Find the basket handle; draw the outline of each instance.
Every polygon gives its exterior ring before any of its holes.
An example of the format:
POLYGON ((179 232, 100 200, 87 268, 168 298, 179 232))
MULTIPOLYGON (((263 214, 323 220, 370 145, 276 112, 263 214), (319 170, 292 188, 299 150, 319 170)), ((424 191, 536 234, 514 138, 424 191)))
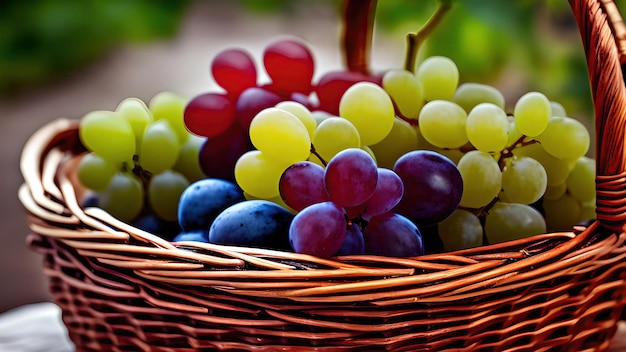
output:
POLYGON ((626 148, 625 144, 626 124, 626 87, 624 83, 623 65, 626 61, 626 26, 616 5, 613 0, 568 0, 577 22, 587 59, 588 71, 595 112, 596 146, 596 163, 597 218, 603 225, 613 231, 623 232, 626 221, 626 148))

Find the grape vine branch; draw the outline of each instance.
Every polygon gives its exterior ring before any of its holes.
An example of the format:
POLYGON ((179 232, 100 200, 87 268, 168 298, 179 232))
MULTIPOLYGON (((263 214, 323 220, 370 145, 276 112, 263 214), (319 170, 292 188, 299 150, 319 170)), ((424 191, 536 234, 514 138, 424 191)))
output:
POLYGON ((407 47, 404 68, 410 72, 414 72, 416 64, 417 55, 422 45, 442 20, 447 12, 452 8, 452 0, 440 0, 437 9, 421 28, 415 33, 408 33, 406 37, 407 41, 407 47))

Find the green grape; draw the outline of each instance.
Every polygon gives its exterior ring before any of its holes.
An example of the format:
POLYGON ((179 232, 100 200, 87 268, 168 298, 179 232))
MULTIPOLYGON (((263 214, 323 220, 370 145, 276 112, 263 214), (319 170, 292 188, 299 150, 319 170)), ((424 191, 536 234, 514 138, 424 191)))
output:
POLYGON ((260 151, 255 150, 244 153, 238 160, 234 169, 236 181, 243 191, 251 195, 260 199, 270 199, 279 196, 279 181, 280 177, 290 164, 270 158, 260 151))
MULTIPOLYGON (((307 160, 308 161, 309 161, 324 168, 327 166, 314 154, 311 154, 307 160)), ((323 160, 327 163, 328 161, 325 159, 323 160)))
POLYGON ((464 145, 468 142, 466 127, 467 114, 461 107, 454 103, 442 100, 437 100, 426 103, 419 114, 419 124, 422 137, 429 143, 440 148, 458 148, 464 145))
POLYGON ((179 199, 185 189, 189 186, 190 182, 180 173, 172 170, 168 170, 155 175, 150 179, 147 190, 148 194, 148 201, 151 208, 155 215, 164 220, 169 221, 177 221, 177 216, 179 199))
POLYGON ((530 137, 535 137, 542 133, 546 128, 551 116, 551 111, 550 102, 546 96, 538 92, 529 92, 520 97, 516 103, 514 109, 514 115, 517 128, 523 134, 530 137))
POLYGON ((483 243, 483 228, 478 217, 474 214, 466 210, 461 209, 457 209, 447 218, 442 221, 438 224, 438 232, 445 251, 453 251, 481 246, 483 243))
POLYGON ((457 166, 461 174, 463 181, 463 194, 460 202, 460 206, 471 208, 479 208, 487 205, 498 195, 501 189, 502 181, 502 174, 498 164, 492 156, 484 152, 474 150, 467 153, 460 159, 457 166))
POLYGON ((420 127, 416 125, 417 126, 413 126, 414 129, 416 133, 418 150, 428 150, 443 149, 441 148, 436 147, 428 142, 423 136, 420 127))
POLYGON ((107 188, 99 193, 99 206, 113 216, 124 222, 130 222, 139 215, 144 205, 144 189, 141 180, 136 176, 130 173, 122 172, 118 172, 112 178, 107 188))
POLYGON ((559 103, 554 101, 550 101, 551 111, 551 116, 568 116, 564 107, 559 103))
POLYGON ((513 154, 519 157, 523 156, 530 157, 540 162, 546 171, 547 179, 547 186, 554 186, 565 182, 568 176, 570 170, 567 162, 559 159, 547 153, 543 148, 541 144, 535 143, 520 148, 516 148, 513 150, 513 154))
POLYGON ((179 172, 191 182, 199 180, 206 177, 200 166, 199 159, 199 152, 206 140, 206 138, 194 135, 190 135, 186 143, 181 146, 178 158, 173 168, 174 170, 179 172))
POLYGON ((185 125, 183 115, 188 99, 171 92, 161 92, 153 97, 150 101, 148 105, 154 117, 154 120, 160 120, 162 119, 168 122, 177 136, 181 144, 186 142, 187 139, 190 134, 185 125))
POLYGON ((289 112, 298 118, 303 124, 307 130, 310 138, 312 139, 318 124, 316 120, 312 114, 305 106, 300 103, 293 101, 285 101, 278 103, 275 107, 281 110, 289 112))
POLYGON ((426 101, 443 100, 452 100, 454 94, 457 88, 459 81, 459 71, 454 61, 447 57, 441 56, 433 56, 425 59, 418 67, 416 73, 417 78, 423 90, 423 96, 426 101))
POLYGON ((494 104, 488 103, 481 103, 474 107, 467 116, 466 127, 467 136, 470 142, 478 150, 488 152, 499 152, 506 148, 509 137, 509 122, 506 114, 503 109, 494 104))
POLYGON ((386 92, 379 86, 373 83, 367 82, 358 82, 346 90, 340 101, 339 110, 340 116, 348 120, 355 126, 359 133, 362 145, 371 145, 379 142, 385 138, 392 128, 395 115, 395 111, 392 100, 386 92))
POLYGON ((505 99, 502 93, 497 89, 489 85, 477 83, 462 83, 456 90, 452 98, 452 101, 459 105, 468 113, 477 105, 481 103, 491 103, 499 107, 503 110, 505 109, 505 99))
POLYGON ((407 118, 416 120, 423 105, 423 95, 422 88, 415 75, 408 71, 398 69, 388 70, 383 77, 382 81, 382 85, 385 90, 391 97, 402 115, 407 118))
POLYGON ((512 147, 510 146, 516 147, 512 145, 517 142, 523 135, 517 128, 515 124, 515 120, 513 116, 507 116, 507 118, 509 122, 509 127, 508 131, 509 131, 507 143, 506 142, 507 147, 512 147))
MULTIPOLYGON (((313 145, 322 158, 327 162, 339 152, 349 148, 358 148, 362 145, 358 130, 350 121, 339 117, 329 117, 320 123, 315 132, 313 138, 313 145)), ((318 159, 312 156, 311 159, 318 159)))
POLYGON ((114 175, 119 171, 120 167, 121 166, 113 164, 94 153, 91 152, 84 155, 80 161, 77 170, 77 175, 79 180, 82 185, 91 190, 100 191, 104 190, 109 184, 114 175))
POLYGON ((364 146, 364 145, 359 148, 361 149, 368 153, 376 165, 379 166, 378 163, 377 158, 373 151, 369 146, 364 146))
POLYGON ((553 186, 549 186, 546 188, 546 192, 544 194, 544 199, 556 200, 557 199, 561 197, 566 193, 567 189, 567 184, 568 183, 564 182, 553 186))
POLYGON ((116 113, 129 122, 132 128, 134 133, 136 146, 140 146, 143 136, 145 128, 154 120, 152 114, 144 102, 136 98, 127 98, 120 103, 116 109, 116 113))
POLYGON ((555 200, 548 199, 544 199, 542 203, 543 208, 548 231, 554 232, 555 231, 571 231, 573 226, 580 222, 582 210, 580 202, 567 193, 555 200))
POLYGON ((311 145, 311 140, 306 127, 298 118, 289 112, 275 108, 267 108, 257 114, 252 121, 249 130, 249 135, 254 146, 265 154, 269 158, 278 160, 289 163, 293 163, 305 160, 309 157, 311 145))
POLYGON ((581 204, 581 208, 580 221, 586 221, 596 219, 597 216, 596 211, 596 202, 595 198, 592 200, 581 204))
POLYGON ((577 159, 585 155, 589 148, 590 144, 590 136, 588 131, 584 125, 575 119, 567 117, 555 116, 551 118, 547 127, 537 138, 541 143, 544 149, 550 154, 559 159, 577 159))
POLYGON ((169 123, 165 120, 157 120, 146 127, 140 150, 139 161, 140 165, 146 170, 154 174, 160 173, 173 167, 178 159, 180 148, 179 139, 169 123))
POLYGON ((485 221, 485 234, 489 243, 492 244, 519 239, 534 235, 541 234, 546 232, 546 222, 540 213, 535 209, 528 205, 513 203, 496 202, 487 215, 485 221))
POLYGON ((375 155, 379 166, 392 169, 397 159, 406 153, 418 149, 418 144, 417 133, 414 127, 407 122, 401 119, 396 117, 392 128, 389 134, 380 142, 370 146, 371 149, 375 155))
POLYGON ((317 110, 312 112, 311 113, 311 114, 315 121, 317 126, 319 126, 320 123, 326 119, 332 117, 338 117, 334 115, 326 112, 322 110, 317 110))
POLYGON ((596 196, 596 188, 595 179, 596 165, 593 159, 583 156, 577 160, 566 181, 568 193, 577 200, 583 203, 593 200, 596 196))
POLYGON ((505 166, 502 175, 502 191, 500 195, 500 199, 505 202, 511 203, 532 204, 541 198, 546 191, 547 183, 547 175, 545 170, 541 164, 537 160, 527 157, 519 157, 509 161, 505 166))
POLYGON ((79 125, 79 136, 81 141, 89 150, 94 152, 104 159, 112 163, 131 162, 136 150, 135 137, 133 130, 130 123, 117 114, 109 111, 95 111, 89 113, 82 118, 79 125))
POLYGON ((460 160, 465 154, 466 153, 458 149, 448 149, 434 148, 433 151, 437 152, 447 157, 451 160, 457 165, 460 160))

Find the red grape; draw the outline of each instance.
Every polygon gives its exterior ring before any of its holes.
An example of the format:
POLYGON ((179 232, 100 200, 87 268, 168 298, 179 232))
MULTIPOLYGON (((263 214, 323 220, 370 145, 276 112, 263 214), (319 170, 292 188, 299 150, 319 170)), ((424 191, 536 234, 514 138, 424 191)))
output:
POLYGON ((289 93, 296 92, 308 94, 311 90, 311 83, 314 72, 314 60, 310 50, 304 43, 294 40, 281 40, 266 47, 263 56, 263 60, 266 71, 271 79, 273 88, 284 93, 289 93))
POLYGON ((350 207, 358 205, 366 201, 374 193, 378 178, 378 174, 376 164, 370 155, 366 152, 357 148, 350 148, 342 151, 335 155, 328 164, 325 171, 325 183, 326 189, 332 201, 344 207, 350 207))
POLYGON ((235 118, 235 109, 232 103, 226 96, 216 93, 207 93, 194 97, 186 106, 184 112, 184 121, 185 125, 190 132, 197 135, 211 138, 220 135, 233 125, 235 118))
POLYGON ((399 204, 394 208, 395 212, 402 214, 421 225, 437 223, 450 215, 459 205, 463 189, 463 183, 461 175, 456 166, 450 159, 436 152, 423 150, 406 153, 397 160, 394 166, 394 170, 402 179, 404 186, 404 194, 399 204))
POLYGON ((421 234, 417 226, 404 216, 390 212, 373 217, 363 232, 365 244, 365 252, 369 254, 393 257, 407 257, 418 256, 424 254, 424 248, 421 234))
POLYGON ((202 170, 208 177, 224 179, 235 182, 234 171, 234 166, 240 156, 251 149, 250 142, 247 133, 240 128, 236 123, 229 130, 218 136, 207 140, 202 147, 199 154, 199 162, 202 170))
POLYGON ((267 108, 274 106, 283 100, 280 96, 265 89, 257 87, 252 87, 243 91, 237 100, 236 105, 236 118, 239 125, 246 131, 248 131, 252 120, 259 112, 267 108))
POLYGON ((257 71, 253 59, 249 53, 240 49, 229 49, 221 52, 214 58, 211 64, 211 72, 216 83, 227 91, 229 95, 235 97, 248 88, 256 86, 257 82, 257 71))
POLYGON ((280 179, 279 184, 280 194, 285 203, 295 210, 299 211, 312 204, 324 202, 330 200, 324 185, 324 168, 314 163, 307 161, 303 161, 292 165, 285 170, 280 179))
POLYGON ((376 83, 376 79, 361 73, 348 71, 332 71, 323 75, 315 87, 315 91, 319 101, 319 108, 327 112, 339 116, 339 105, 341 98, 347 89, 357 82, 366 81, 376 83))
POLYGON ((298 253, 303 253, 321 257, 328 257, 333 255, 339 250, 345 239, 347 225, 342 208, 331 202, 322 202, 310 206, 302 210, 294 217, 289 230, 289 238, 292 248, 298 253))

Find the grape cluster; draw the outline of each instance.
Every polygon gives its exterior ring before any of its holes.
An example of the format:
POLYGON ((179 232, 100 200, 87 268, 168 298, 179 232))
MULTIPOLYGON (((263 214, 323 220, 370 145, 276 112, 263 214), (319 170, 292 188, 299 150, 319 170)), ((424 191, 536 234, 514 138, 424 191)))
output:
POLYGON ((585 156, 589 148, 590 136, 583 124, 567 115, 563 107, 539 92, 527 92, 516 101, 511 112, 507 113, 504 97, 495 87, 477 83, 459 83, 459 73, 453 61, 448 58, 435 56, 427 59, 419 66, 415 75, 399 70, 388 71, 383 77, 383 86, 393 99, 397 113, 406 123, 395 124, 397 137, 388 141, 382 148, 372 147, 374 151, 387 149, 385 162, 390 163, 413 143, 410 137, 412 127, 417 137, 417 148, 435 151, 454 160, 463 180, 463 194, 457 210, 438 224, 438 233, 445 250, 451 250, 472 247, 486 243, 495 243, 549 231, 568 231, 578 223, 595 218, 595 161, 585 156), (407 139, 404 150, 394 141, 407 139))
POLYGON ((80 120, 79 137, 88 150, 78 165, 77 174, 81 184, 94 193, 97 205, 122 221, 135 222, 142 227, 155 228, 151 225, 160 222, 176 223, 178 218, 178 203, 180 196, 190 183, 205 177, 199 166, 198 159, 199 152, 203 139, 188 132, 183 123, 183 112, 187 100, 171 92, 164 92, 154 96, 148 105, 136 98, 129 98, 121 102, 115 111, 96 111, 88 113, 80 120), (148 220, 147 215, 156 218, 148 220))
POLYGON ((439 55, 427 58, 413 72, 395 69, 371 75, 347 71, 328 72, 314 83, 314 60, 306 44, 294 39, 282 39, 268 46, 263 53, 263 65, 271 81, 260 85, 255 64, 247 51, 228 48, 213 59, 210 72, 223 91, 200 94, 188 102, 167 92, 154 98, 147 107, 136 99, 125 100, 115 112, 93 112, 82 119, 79 135, 91 152, 82 159, 78 175, 85 186, 98 192, 100 205, 122 220, 134 220, 147 209, 161 220, 175 221, 180 232, 175 241, 193 240, 222 244, 289 250, 324 257, 339 255, 369 254, 404 257, 442 250, 453 250, 510 240, 549 231, 570 230, 576 223, 595 218, 595 161, 585 156, 591 139, 584 125, 567 115, 563 107, 537 91, 524 94, 508 109, 503 94, 491 86, 473 82, 462 82, 455 62, 439 55))
POLYGON ((185 107, 184 116, 184 124, 191 133, 207 138, 200 151, 200 166, 207 176, 235 181, 234 166, 241 155, 256 148, 251 142, 248 133, 253 118, 261 111, 285 101, 307 103, 307 96, 311 93, 314 67, 313 57, 310 50, 303 42, 290 39, 283 39, 267 46, 263 54, 263 62, 265 70, 271 79, 271 83, 263 84, 258 83, 257 68, 253 59, 247 51, 240 49, 227 49, 219 53, 211 62, 211 72, 215 82, 224 90, 219 92, 209 92, 195 96, 185 107))
POLYGON ((406 257, 419 255, 424 253, 421 234, 417 226, 406 218, 390 211, 400 202, 404 192, 403 182, 393 170, 378 168, 370 155, 361 149, 355 148, 348 148, 336 154, 330 161, 325 169, 318 165, 307 161, 297 163, 289 167, 283 174, 280 181, 280 193, 287 204, 298 210, 289 230, 289 237, 292 248, 297 252, 319 256, 371 254, 406 257))

